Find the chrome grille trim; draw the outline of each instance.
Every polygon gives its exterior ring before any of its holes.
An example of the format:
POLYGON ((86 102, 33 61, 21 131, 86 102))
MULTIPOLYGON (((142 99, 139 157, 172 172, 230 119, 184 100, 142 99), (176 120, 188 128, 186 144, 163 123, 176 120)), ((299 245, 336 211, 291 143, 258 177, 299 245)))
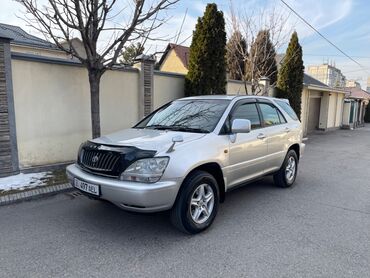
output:
POLYGON ((92 170, 100 171, 104 171, 108 172, 113 171, 116 165, 120 158, 120 154, 108 151, 93 150, 89 149, 84 149, 81 158, 81 162, 82 166, 92 170))

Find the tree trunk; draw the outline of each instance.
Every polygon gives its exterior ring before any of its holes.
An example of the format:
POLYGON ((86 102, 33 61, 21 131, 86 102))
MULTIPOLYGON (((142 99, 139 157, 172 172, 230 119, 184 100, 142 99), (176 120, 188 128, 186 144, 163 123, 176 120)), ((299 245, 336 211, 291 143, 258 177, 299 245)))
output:
POLYGON ((100 80, 102 75, 100 72, 96 71, 89 71, 90 94, 91 98, 91 113, 92 133, 92 137, 93 139, 101 136, 100 119, 100 80))

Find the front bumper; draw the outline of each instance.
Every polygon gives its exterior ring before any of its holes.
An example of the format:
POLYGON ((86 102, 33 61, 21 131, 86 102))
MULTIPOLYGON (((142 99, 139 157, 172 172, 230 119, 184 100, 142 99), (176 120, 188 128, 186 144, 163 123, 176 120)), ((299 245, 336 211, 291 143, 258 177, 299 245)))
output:
POLYGON ((141 212, 153 212, 166 210, 171 208, 175 201, 180 185, 180 180, 178 179, 162 181, 155 183, 145 183, 122 181, 90 174, 80 169, 77 165, 73 164, 73 165, 68 166, 66 170, 69 181, 74 187, 74 179, 77 178, 88 183, 99 185, 101 194, 98 198, 99 198, 109 201, 122 208, 127 210, 141 212))
POLYGON ((304 154, 306 145, 305 143, 300 143, 300 158, 302 158, 304 154))

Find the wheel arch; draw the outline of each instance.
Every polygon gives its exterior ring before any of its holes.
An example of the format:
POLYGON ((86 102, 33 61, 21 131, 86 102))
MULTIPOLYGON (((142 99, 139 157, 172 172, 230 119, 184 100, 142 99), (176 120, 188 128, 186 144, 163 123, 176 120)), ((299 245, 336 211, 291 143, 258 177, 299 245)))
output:
POLYGON ((296 152, 298 160, 300 160, 300 145, 298 143, 294 143, 296 144, 291 145, 288 150, 287 152, 291 151, 289 150, 294 150, 296 152))
MULTIPOLYGON (((192 174, 193 172, 198 170, 207 172, 208 173, 212 175, 216 180, 218 185, 220 196, 220 203, 224 202, 225 198, 225 185, 224 176, 220 165, 216 162, 209 162, 202 164, 195 167, 189 171, 183 180, 181 187, 184 183, 188 176, 192 174)), ((180 188, 179 193, 181 189, 181 188, 180 188)))

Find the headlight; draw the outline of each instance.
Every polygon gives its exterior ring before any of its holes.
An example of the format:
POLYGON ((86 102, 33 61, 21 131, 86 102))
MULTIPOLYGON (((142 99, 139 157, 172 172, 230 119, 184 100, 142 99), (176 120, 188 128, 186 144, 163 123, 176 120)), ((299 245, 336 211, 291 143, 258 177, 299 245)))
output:
POLYGON ((157 182, 162 176, 167 166, 169 161, 169 157, 157 157, 155 158, 151 158, 138 160, 129 166, 120 176, 120 180, 132 181, 152 183, 157 182))

